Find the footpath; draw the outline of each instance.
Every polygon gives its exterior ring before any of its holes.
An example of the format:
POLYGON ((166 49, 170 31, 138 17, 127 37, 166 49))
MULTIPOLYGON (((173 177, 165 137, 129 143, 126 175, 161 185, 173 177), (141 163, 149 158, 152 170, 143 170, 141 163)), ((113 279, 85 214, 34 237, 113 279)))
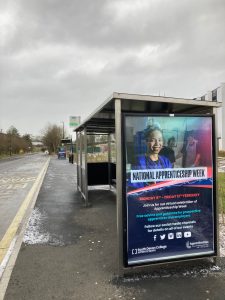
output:
POLYGON ((68 300, 72 299, 81 300, 94 300, 98 299, 111 300, 115 299, 134 300, 144 300, 151 299, 162 300, 166 299, 189 300, 225 300, 225 261, 222 257, 215 263, 211 261, 205 261, 172 265, 163 265, 152 268, 145 274, 128 275, 121 278, 116 277, 117 271, 116 216, 116 201, 115 192, 107 190, 91 190, 89 194, 91 206, 86 208, 76 188, 76 170, 75 165, 69 164, 67 160, 60 160, 52 157, 49 166, 29 222, 23 241, 5 296, 4 300, 44 300, 53 299, 68 300))

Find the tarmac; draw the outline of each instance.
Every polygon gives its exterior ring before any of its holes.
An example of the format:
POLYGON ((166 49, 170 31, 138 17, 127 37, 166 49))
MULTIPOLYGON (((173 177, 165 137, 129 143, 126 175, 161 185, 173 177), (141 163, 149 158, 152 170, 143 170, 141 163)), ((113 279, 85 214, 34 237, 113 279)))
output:
POLYGON ((151 299, 162 300, 166 299, 189 300, 225 300, 225 258, 218 258, 216 262, 211 259, 156 266, 150 268, 144 273, 135 274, 118 277, 117 272, 116 209, 116 196, 114 190, 101 189, 91 189, 89 193, 90 207, 86 208, 76 186, 76 167, 65 160, 59 160, 55 157, 52 157, 44 180, 26 230, 23 241, 4 299, 8 300, 65 299, 87 300, 104 299, 144 300, 151 299))

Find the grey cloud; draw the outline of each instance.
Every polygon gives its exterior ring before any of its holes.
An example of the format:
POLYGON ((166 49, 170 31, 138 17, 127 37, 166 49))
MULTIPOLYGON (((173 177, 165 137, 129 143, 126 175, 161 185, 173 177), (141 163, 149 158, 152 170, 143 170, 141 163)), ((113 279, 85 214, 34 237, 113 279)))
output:
POLYGON ((83 118, 114 91, 128 92, 132 93, 165 94, 171 96, 195 97, 217 86, 220 82, 225 80, 225 0, 195 0, 171 1, 167 0, 147 1, 143 0, 144 8, 139 5, 137 10, 122 8, 121 4, 134 5, 135 0, 125 1, 112 1, 100 0, 94 1, 26 0, 10 1, 0 3, 0 12, 11 12, 15 22, 6 27, 10 34, 5 36, 4 42, 0 50, 0 102, 1 108, 0 125, 6 127, 16 120, 23 130, 27 128, 27 121, 32 122, 31 130, 38 131, 46 121, 60 120, 71 114, 75 115, 80 114, 83 118), (18 110, 12 110, 16 106, 18 110))
MULTIPOLYGON (((131 15, 127 15, 121 20, 117 20, 117 12, 106 8, 111 2, 103 0, 93 1, 39 1, 34 0, 28 1, 21 0, 17 2, 22 6, 17 9, 18 27, 11 48, 15 48, 24 46, 30 47, 43 43, 58 43, 59 38, 61 43, 90 45, 105 48, 109 47, 119 49, 148 43, 155 44, 160 44, 171 43, 179 39, 188 39, 188 32, 193 31, 201 25, 201 19, 206 19, 206 33, 208 26, 212 26, 215 22, 224 26, 224 19, 225 5, 223 0, 175 1, 161 0, 153 2, 145 11, 141 11, 131 15), (26 38, 30 38, 29 43, 26 38)), ((132 5, 132 0, 127 2, 132 5)))

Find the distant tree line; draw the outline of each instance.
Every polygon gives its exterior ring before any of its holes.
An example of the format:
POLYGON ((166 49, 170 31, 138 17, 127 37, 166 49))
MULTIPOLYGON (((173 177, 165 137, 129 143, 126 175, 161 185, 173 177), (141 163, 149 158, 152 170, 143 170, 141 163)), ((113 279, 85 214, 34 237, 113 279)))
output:
MULTIPOLYGON (((28 152, 33 151, 33 148, 31 136, 28 134, 20 135, 16 127, 12 126, 4 133, 0 133, 0 156, 5 155, 9 155, 18 154, 21 152, 28 152)), ((43 144, 42 151, 48 150, 50 154, 51 153, 57 153, 58 149, 61 145, 61 140, 63 136, 62 128, 54 124, 48 124, 42 131, 40 140, 43 144)))
POLYGON ((18 154, 21 152, 29 152, 33 150, 31 136, 27 134, 20 136, 20 135, 17 129, 13 126, 11 126, 6 133, 0 133, 0 155, 9 155, 18 154))

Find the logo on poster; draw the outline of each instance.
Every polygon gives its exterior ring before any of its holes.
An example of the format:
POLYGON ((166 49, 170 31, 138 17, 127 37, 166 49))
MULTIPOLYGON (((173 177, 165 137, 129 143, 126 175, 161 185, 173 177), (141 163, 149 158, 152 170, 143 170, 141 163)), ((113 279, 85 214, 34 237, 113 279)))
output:
POLYGON ((160 235, 160 240, 164 240, 166 236, 167 235, 164 234, 160 235))
POLYGON ((168 238, 169 240, 174 239, 174 233, 168 233, 168 238))
POLYGON ((184 237, 187 238, 191 237, 191 232, 189 231, 185 232, 184 233, 184 237))
POLYGON ((187 249, 191 249, 193 247, 191 246, 189 241, 186 242, 186 247, 187 249))
POLYGON ((193 242, 187 241, 186 243, 186 247, 187 249, 196 248, 205 248, 209 247, 209 241, 203 241, 193 242))
POLYGON ((182 232, 176 232, 176 237, 177 239, 182 238, 182 232))

